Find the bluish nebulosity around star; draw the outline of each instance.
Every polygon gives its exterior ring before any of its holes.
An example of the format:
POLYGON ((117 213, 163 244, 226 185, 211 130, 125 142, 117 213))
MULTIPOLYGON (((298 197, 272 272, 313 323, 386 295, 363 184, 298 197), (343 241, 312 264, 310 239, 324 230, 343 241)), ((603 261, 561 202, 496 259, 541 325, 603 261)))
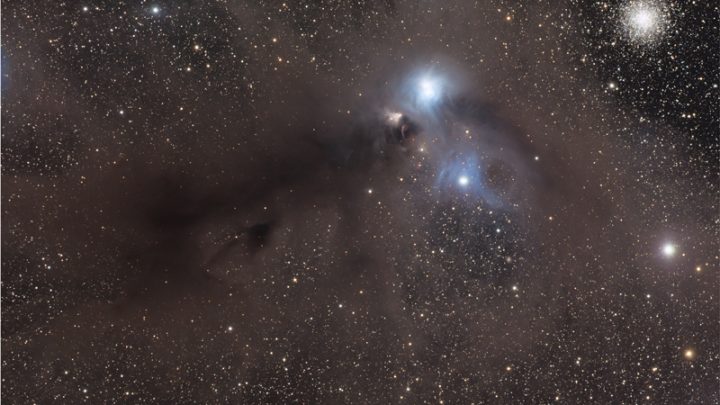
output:
POLYGON ((418 82, 417 86, 418 98, 419 101, 425 103, 431 103, 437 101, 441 94, 441 85, 438 80, 432 77, 422 77, 418 82))
POLYGON ((435 69, 426 69, 421 71, 408 74, 402 89, 399 102, 407 109, 428 119, 434 119, 438 110, 443 107, 443 103, 451 96, 450 91, 453 87, 449 78, 435 69))
POLYGON ((712 1, 641 0, 544 2, 412 1, 219 1, 59 2, 30 0, 5 2, 0 57, 2 101, 2 395, 8 403, 589 403, 719 403, 720 338, 716 211, 718 198, 718 5, 712 1))
POLYGON ((502 205, 502 202, 498 196, 491 188, 487 182, 486 174, 483 168, 482 163, 475 153, 468 153, 464 154, 454 151, 450 156, 440 161, 436 178, 435 187, 442 192, 449 192, 469 197, 483 201, 489 205, 495 207, 502 205))

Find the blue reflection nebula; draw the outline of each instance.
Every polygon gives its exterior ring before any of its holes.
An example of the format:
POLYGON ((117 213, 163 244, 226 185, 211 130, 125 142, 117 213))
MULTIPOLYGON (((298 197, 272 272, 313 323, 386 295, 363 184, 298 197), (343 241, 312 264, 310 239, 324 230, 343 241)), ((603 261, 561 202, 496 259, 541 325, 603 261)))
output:
POLYGON ((417 86, 417 98, 420 102, 425 103, 431 103, 437 101, 440 97, 442 89, 441 83, 438 79, 431 77, 427 76, 419 79, 417 86))
POLYGON ((9 62, 6 58, 5 54, 0 47, 0 90, 3 94, 7 88, 9 77, 9 62))
POLYGON ((487 185, 484 171, 476 155, 472 154, 460 155, 456 154, 444 160, 440 165, 435 184, 436 188, 443 192, 458 192, 479 198, 495 208, 499 206, 503 203, 494 191, 487 185))
POLYGON ((409 75, 403 86, 402 97, 401 102, 404 109, 411 111, 426 118, 432 118, 438 108, 442 107, 443 102, 447 97, 451 88, 450 84, 445 76, 431 71, 425 71, 409 75))

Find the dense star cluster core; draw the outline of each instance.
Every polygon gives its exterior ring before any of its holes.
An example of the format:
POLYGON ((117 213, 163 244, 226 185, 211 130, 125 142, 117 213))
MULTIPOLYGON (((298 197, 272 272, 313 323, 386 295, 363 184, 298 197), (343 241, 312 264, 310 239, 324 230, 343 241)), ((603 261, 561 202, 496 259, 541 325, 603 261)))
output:
POLYGON ((667 23, 665 15, 667 12, 660 3, 640 2, 629 2, 624 11, 624 19, 622 25, 632 41, 639 43, 646 44, 651 43, 660 38, 667 28, 667 23))
POLYGON ((2 397, 9 403, 296 403, 321 404, 609 403, 710 404, 720 402, 720 302, 718 211, 720 176, 720 59, 720 9, 712 2, 655 0, 507 2, 447 1, 87 1, 78 2, 5 1, 2 7, 2 397))

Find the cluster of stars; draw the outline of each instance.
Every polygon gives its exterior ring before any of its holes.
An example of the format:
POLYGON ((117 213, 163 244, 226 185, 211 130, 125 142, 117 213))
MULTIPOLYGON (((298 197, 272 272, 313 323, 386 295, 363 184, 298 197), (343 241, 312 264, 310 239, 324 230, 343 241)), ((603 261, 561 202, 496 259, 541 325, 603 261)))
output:
POLYGON ((632 41, 641 44, 649 44, 659 39, 667 28, 667 23, 664 8, 660 3, 649 0, 642 0, 638 1, 631 1, 623 8, 623 26, 625 31, 632 41))

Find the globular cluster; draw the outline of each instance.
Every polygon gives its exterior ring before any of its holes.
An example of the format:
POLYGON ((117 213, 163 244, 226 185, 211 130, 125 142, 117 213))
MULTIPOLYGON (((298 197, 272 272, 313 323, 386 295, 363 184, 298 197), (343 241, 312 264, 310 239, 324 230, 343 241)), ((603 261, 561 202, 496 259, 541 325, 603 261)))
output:
POLYGON ((1 90, 2 102, 2 397, 9 403, 205 403, 410 404, 609 403, 710 404, 720 401, 719 245, 720 125, 720 9, 714 2, 653 0, 507 2, 387 0, 383 1, 84 1, 76 2, 6 2, 2 4, 1 90))
POLYGON ((623 11, 624 19, 621 24, 629 39, 638 43, 652 43, 654 40, 662 38, 668 29, 667 24, 670 18, 662 3, 629 2, 623 11))

